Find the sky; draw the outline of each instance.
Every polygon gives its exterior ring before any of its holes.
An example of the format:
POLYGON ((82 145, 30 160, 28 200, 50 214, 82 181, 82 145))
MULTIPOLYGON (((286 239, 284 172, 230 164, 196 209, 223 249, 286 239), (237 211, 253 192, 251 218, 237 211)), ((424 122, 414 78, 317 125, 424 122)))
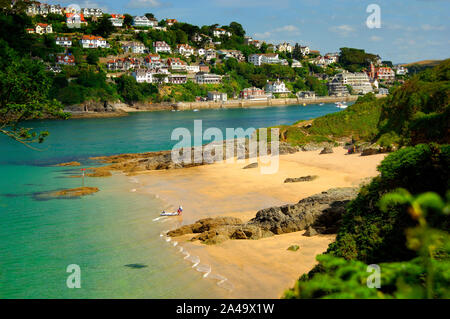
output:
POLYGON ((110 13, 128 13, 134 15, 153 13, 157 19, 170 18, 200 26, 216 24, 227 25, 233 21, 241 23, 249 36, 275 44, 286 41, 295 44, 308 45, 313 50, 320 50, 322 54, 330 52, 338 52, 340 47, 353 47, 363 49, 370 53, 379 54, 383 60, 388 60, 394 63, 406 63, 430 59, 442 59, 449 58, 450 46, 450 0, 279 0, 82 0, 78 2, 74 0, 49 0, 48 3, 58 3, 62 5, 77 4, 81 7, 99 7, 110 13), (374 12, 366 12, 370 4, 376 4, 380 10, 380 28, 368 28, 366 21, 374 12))

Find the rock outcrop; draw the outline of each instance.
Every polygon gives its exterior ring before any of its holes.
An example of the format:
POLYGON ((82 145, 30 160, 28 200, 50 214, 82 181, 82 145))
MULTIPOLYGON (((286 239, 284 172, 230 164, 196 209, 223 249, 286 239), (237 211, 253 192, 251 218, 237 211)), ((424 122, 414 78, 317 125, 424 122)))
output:
POLYGON ((286 183, 290 183, 305 182, 312 181, 318 178, 318 176, 314 176, 308 175, 310 176, 305 176, 297 178, 288 178, 283 182, 286 183))
POLYGON ((333 149, 330 147, 325 147, 320 153, 320 155, 329 154, 330 154, 334 153, 333 149))
POLYGON ((275 235, 300 231, 307 229, 307 236, 313 236, 317 234, 331 234, 336 233, 341 223, 342 215, 344 214, 347 203, 356 197, 357 193, 357 188, 340 188, 329 190, 325 192, 306 198, 293 205, 287 205, 260 210, 253 219, 246 223, 236 218, 229 217, 209 218, 200 220, 191 225, 187 225, 172 231, 168 232, 168 236, 175 237, 188 234, 198 234, 191 239, 198 240, 206 244, 215 244, 223 242, 230 239, 237 240, 258 239, 275 235))

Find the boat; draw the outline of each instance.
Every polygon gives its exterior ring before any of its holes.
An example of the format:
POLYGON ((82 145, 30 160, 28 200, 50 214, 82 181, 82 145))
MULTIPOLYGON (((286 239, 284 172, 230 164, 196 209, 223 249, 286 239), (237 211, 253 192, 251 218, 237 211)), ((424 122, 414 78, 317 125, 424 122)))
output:
POLYGON ((170 217, 175 216, 180 216, 182 214, 183 210, 182 206, 180 206, 176 212, 168 212, 164 211, 159 215, 162 216, 166 216, 170 217))
POLYGON ((303 103, 303 106, 306 106, 306 103, 303 103))
POLYGON ((199 112, 199 110, 198 109, 194 109, 193 112, 199 112))
POLYGON ((321 106, 322 106, 325 104, 323 103, 318 104, 321 106))
POLYGON ((338 103, 337 102, 336 107, 337 107, 341 109, 346 109, 348 106, 346 104, 338 103))
POLYGON ((182 213, 174 212, 169 213, 164 211, 159 215, 162 216, 170 216, 168 217, 173 216, 178 216, 182 213))

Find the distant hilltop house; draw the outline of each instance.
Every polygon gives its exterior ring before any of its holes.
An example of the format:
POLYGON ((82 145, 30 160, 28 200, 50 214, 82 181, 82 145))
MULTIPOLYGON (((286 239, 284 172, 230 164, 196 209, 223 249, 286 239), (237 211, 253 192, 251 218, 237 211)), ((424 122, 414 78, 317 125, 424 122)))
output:
POLYGON ((299 60, 294 59, 293 58, 291 67, 294 68, 302 68, 302 66, 301 62, 297 61, 299 60))
POLYGON ((179 58, 168 58, 167 61, 167 65, 173 70, 186 70, 186 62, 185 62, 179 58))
POLYGON ((218 50, 217 53, 220 56, 224 56, 223 59, 226 60, 232 58, 233 58, 239 61, 239 62, 243 62, 245 61, 245 57, 243 53, 241 51, 237 50, 218 50))
POLYGON ((102 17, 103 13, 103 10, 99 8, 83 8, 82 7, 81 12, 85 17, 98 17, 96 18, 102 17))
POLYGON ((179 22, 175 19, 166 19, 166 24, 169 26, 171 26, 179 22))
POLYGON ((154 46, 155 53, 161 53, 159 52, 167 53, 171 53, 171 49, 169 45, 164 41, 157 41, 153 43, 153 48, 154 46))
POLYGON ((195 54, 195 49, 189 45, 187 44, 179 44, 178 43, 176 52, 180 54, 181 55, 188 57, 195 54))
POLYGON ((394 69, 396 73, 396 75, 406 75, 408 73, 408 69, 403 66, 397 66, 395 67, 394 68, 394 69))
POLYGON ((81 46, 84 48, 109 48, 110 46, 105 39, 100 36, 86 35, 84 35, 80 41, 81 46))
POLYGON ((217 54, 215 50, 213 49, 207 49, 205 53, 205 57, 206 61, 211 61, 209 60, 213 59, 217 58, 217 54))
POLYGON ((38 23, 35 28, 35 33, 40 34, 49 34, 53 33, 52 25, 50 24, 38 23))
POLYGON ((222 76, 210 73, 198 72, 195 77, 196 83, 201 84, 220 84, 222 81, 222 76))
POLYGON ((372 79, 385 80, 390 81, 395 79, 395 72, 389 67, 375 67, 373 63, 371 63, 369 72, 367 73, 370 78, 372 79))
POLYGON ((267 83, 265 87, 265 89, 266 93, 273 94, 287 94, 291 92, 286 88, 285 82, 281 81, 278 78, 278 80, 273 82, 269 81, 267 83))
POLYGON ((279 56, 277 53, 267 53, 265 54, 255 54, 249 55, 248 60, 248 62, 253 64, 256 66, 260 66, 264 64, 277 64, 281 63, 281 59, 280 61, 279 56))
POLYGON ((138 27, 155 27, 159 24, 158 23, 156 19, 149 19, 145 16, 135 16, 134 18, 133 16, 133 21, 132 25, 138 27))
POLYGON ((262 44, 262 42, 258 40, 255 40, 251 37, 247 36, 245 37, 244 38, 244 44, 247 45, 252 45, 256 47, 256 48, 260 48, 262 44))
POLYGON ((134 58, 117 58, 119 59, 114 59, 107 61, 106 65, 108 70, 111 71, 127 71, 131 69, 135 69, 139 68, 141 64, 139 60, 134 58))
POLYGON ((83 25, 87 25, 87 23, 82 13, 66 13, 66 23, 69 28, 72 28, 77 27, 83 25))
POLYGON ((57 55, 56 60, 57 58, 57 64, 66 65, 75 65, 75 59, 73 55, 69 54, 59 54, 61 55, 57 55))
POLYGON ((288 43, 284 42, 276 46, 276 50, 280 52, 285 52, 292 53, 294 48, 293 46, 288 43))
POLYGON ((118 27, 122 27, 123 25, 124 19, 124 15, 116 14, 111 14, 111 17, 109 19, 111 22, 113 26, 118 27))
POLYGON ((57 36, 55 39, 55 43, 60 46, 65 47, 71 47, 72 45, 72 41, 71 37, 65 36, 57 36))
POLYGON ((214 37, 221 37, 225 36, 230 37, 232 36, 232 33, 224 29, 220 28, 217 28, 213 30, 213 33, 214 37))
POLYGON ((269 94, 268 96, 265 91, 265 90, 255 87, 251 87, 242 90, 239 95, 241 99, 256 100, 262 100, 266 99, 272 95, 269 94))
POLYGON ((26 10, 26 14, 30 16, 41 15, 46 16, 50 13, 55 14, 60 14, 60 16, 63 12, 63 10, 60 5, 51 5, 43 3, 35 2, 31 2, 28 6, 26 10))
POLYGON ((227 100, 227 94, 222 92, 214 91, 209 91, 207 94, 207 100, 217 102, 226 102, 227 100))
POLYGON ((126 42, 122 44, 122 48, 124 51, 125 52, 129 52, 138 54, 142 54, 145 53, 146 49, 145 45, 139 42, 133 41, 129 42, 126 42))

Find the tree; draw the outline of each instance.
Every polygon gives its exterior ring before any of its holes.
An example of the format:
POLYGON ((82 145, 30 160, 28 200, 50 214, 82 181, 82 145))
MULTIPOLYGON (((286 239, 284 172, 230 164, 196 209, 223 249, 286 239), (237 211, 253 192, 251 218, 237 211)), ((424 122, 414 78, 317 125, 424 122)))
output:
POLYGON ((105 38, 109 37, 115 30, 115 28, 112 24, 111 20, 107 18, 103 17, 104 18, 101 18, 94 31, 92 32, 105 38))
POLYGON ((128 27, 131 27, 133 22, 133 18, 132 16, 128 14, 124 14, 124 20, 123 24, 128 27))
POLYGON ((246 33, 244 29, 241 24, 240 24, 236 22, 231 22, 229 26, 232 31, 233 34, 240 37, 244 37, 246 33))
POLYGON ((52 83, 52 81, 41 62, 18 56, 3 40, 0 40, 0 54, 1 58, 0 67, 0 133, 5 135, 21 143, 30 147, 29 143, 37 142, 42 143, 49 133, 46 131, 37 132, 32 129, 21 125, 23 121, 31 119, 40 118, 48 116, 67 118, 69 115, 62 111, 62 105, 57 101, 49 98, 49 93, 52 83))
POLYGON ((153 13, 146 13, 145 16, 149 19, 154 19, 155 18, 153 13))
POLYGON ((87 56, 86 59, 87 63, 91 64, 92 65, 97 65, 98 61, 99 63, 99 58, 97 53, 96 52, 92 50, 87 56))

